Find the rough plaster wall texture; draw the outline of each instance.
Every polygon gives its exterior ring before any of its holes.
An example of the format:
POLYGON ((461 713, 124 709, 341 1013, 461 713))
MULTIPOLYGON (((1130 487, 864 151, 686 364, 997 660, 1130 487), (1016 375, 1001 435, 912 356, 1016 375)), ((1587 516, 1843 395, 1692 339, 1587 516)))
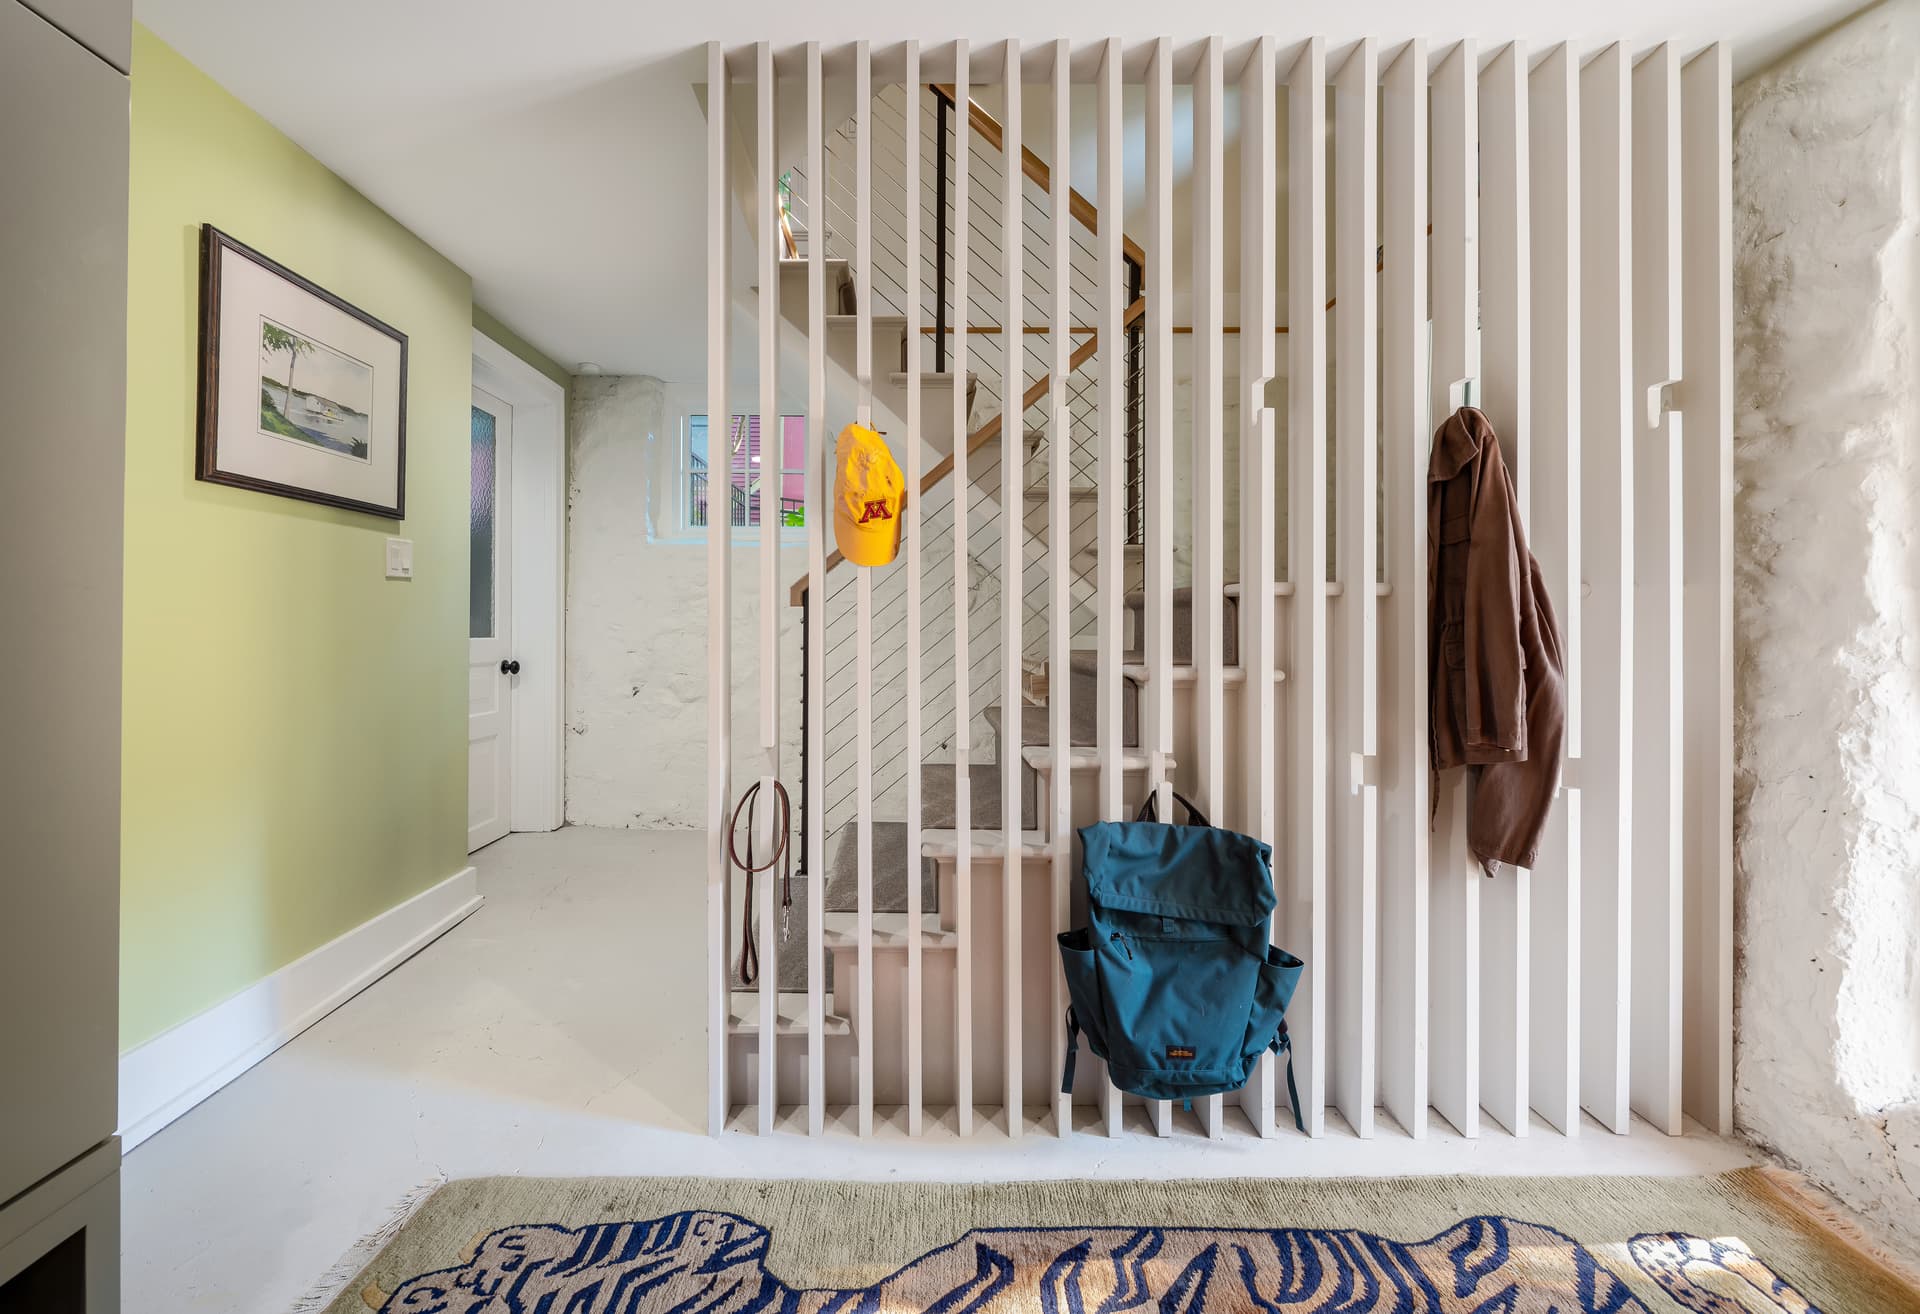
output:
POLYGON ((1738 634, 1737 813, 1739 943, 1737 1113, 1742 1128, 1812 1174, 1915 1254, 1920 1244, 1920 794, 1920 522, 1914 499, 1920 483, 1920 285, 1915 284, 1920 225, 1920 0, 1902 0, 1871 11, 1737 89, 1735 110, 1736 360, 1741 401, 1736 456, 1740 496, 1736 590, 1738 634))
MULTIPOLYGON (((707 716, 707 547, 704 540, 675 530, 677 433, 663 382, 643 376, 581 376, 569 400, 570 479, 567 644, 566 816, 574 825, 700 827, 706 822, 707 716)), ((759 725, 757 654, 760 557, 757 534, 738 537, 733 558, 733 752, 742 786, 757 772, 759 725)), ((797 792, 800 743, 799 610, 785 606, 785 586, 807 568, 803 547, 784 548, 781 569, 783 779, 797 792)))

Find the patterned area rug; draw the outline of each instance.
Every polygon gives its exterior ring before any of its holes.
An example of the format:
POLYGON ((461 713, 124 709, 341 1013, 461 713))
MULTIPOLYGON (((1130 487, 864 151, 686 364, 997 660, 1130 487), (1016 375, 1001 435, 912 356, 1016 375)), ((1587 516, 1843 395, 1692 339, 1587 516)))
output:
POLYGON ((1920 1296, 1848 1235, 1823 1221, 1783 1176, 1750 1170, 1712 1178, 1424 1178, 1327 1181, 1250 1179, 1156 1183, 1071 1181, 976 1186, 663 1179, 480 1179, 454 1182, 436 1191, 326 1309, 328 1314, 1057 1314, 1281 1314, 1865 1314, 1917 1314, 1920 1296))

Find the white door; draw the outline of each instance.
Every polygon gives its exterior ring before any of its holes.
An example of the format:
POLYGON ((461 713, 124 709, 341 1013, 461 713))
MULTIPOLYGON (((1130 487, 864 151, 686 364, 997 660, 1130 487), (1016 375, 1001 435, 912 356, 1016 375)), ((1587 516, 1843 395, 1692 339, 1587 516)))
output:
POLYGON ((518 664, 509 649, 512 634, 508 480, 511 467, 512 407, 477 387, 473 391, 471 426, 469 730, 469 852, 503 837, 509 830, 512 696, 518 664))

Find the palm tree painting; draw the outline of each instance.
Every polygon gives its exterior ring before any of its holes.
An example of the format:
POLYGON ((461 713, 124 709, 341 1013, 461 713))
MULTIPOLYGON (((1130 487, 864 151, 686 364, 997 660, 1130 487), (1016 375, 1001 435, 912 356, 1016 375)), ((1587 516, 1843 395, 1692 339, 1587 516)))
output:
POLYGON ((293 329, 262 317, 260 336, 260 430, 267 435, 311 445, 336 454, 366 461, 368 416, 372 404, 373 372, 370 366, 293 329))

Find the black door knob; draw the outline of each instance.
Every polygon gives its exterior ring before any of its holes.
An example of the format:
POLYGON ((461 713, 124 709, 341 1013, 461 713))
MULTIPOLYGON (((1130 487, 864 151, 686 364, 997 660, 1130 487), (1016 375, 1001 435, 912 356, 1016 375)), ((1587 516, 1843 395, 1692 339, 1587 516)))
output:
POLYGON ((521 670, 521 664, 516 660, 503 659, 500 664, 500 670, 502 674, 518 675, 521 670))

